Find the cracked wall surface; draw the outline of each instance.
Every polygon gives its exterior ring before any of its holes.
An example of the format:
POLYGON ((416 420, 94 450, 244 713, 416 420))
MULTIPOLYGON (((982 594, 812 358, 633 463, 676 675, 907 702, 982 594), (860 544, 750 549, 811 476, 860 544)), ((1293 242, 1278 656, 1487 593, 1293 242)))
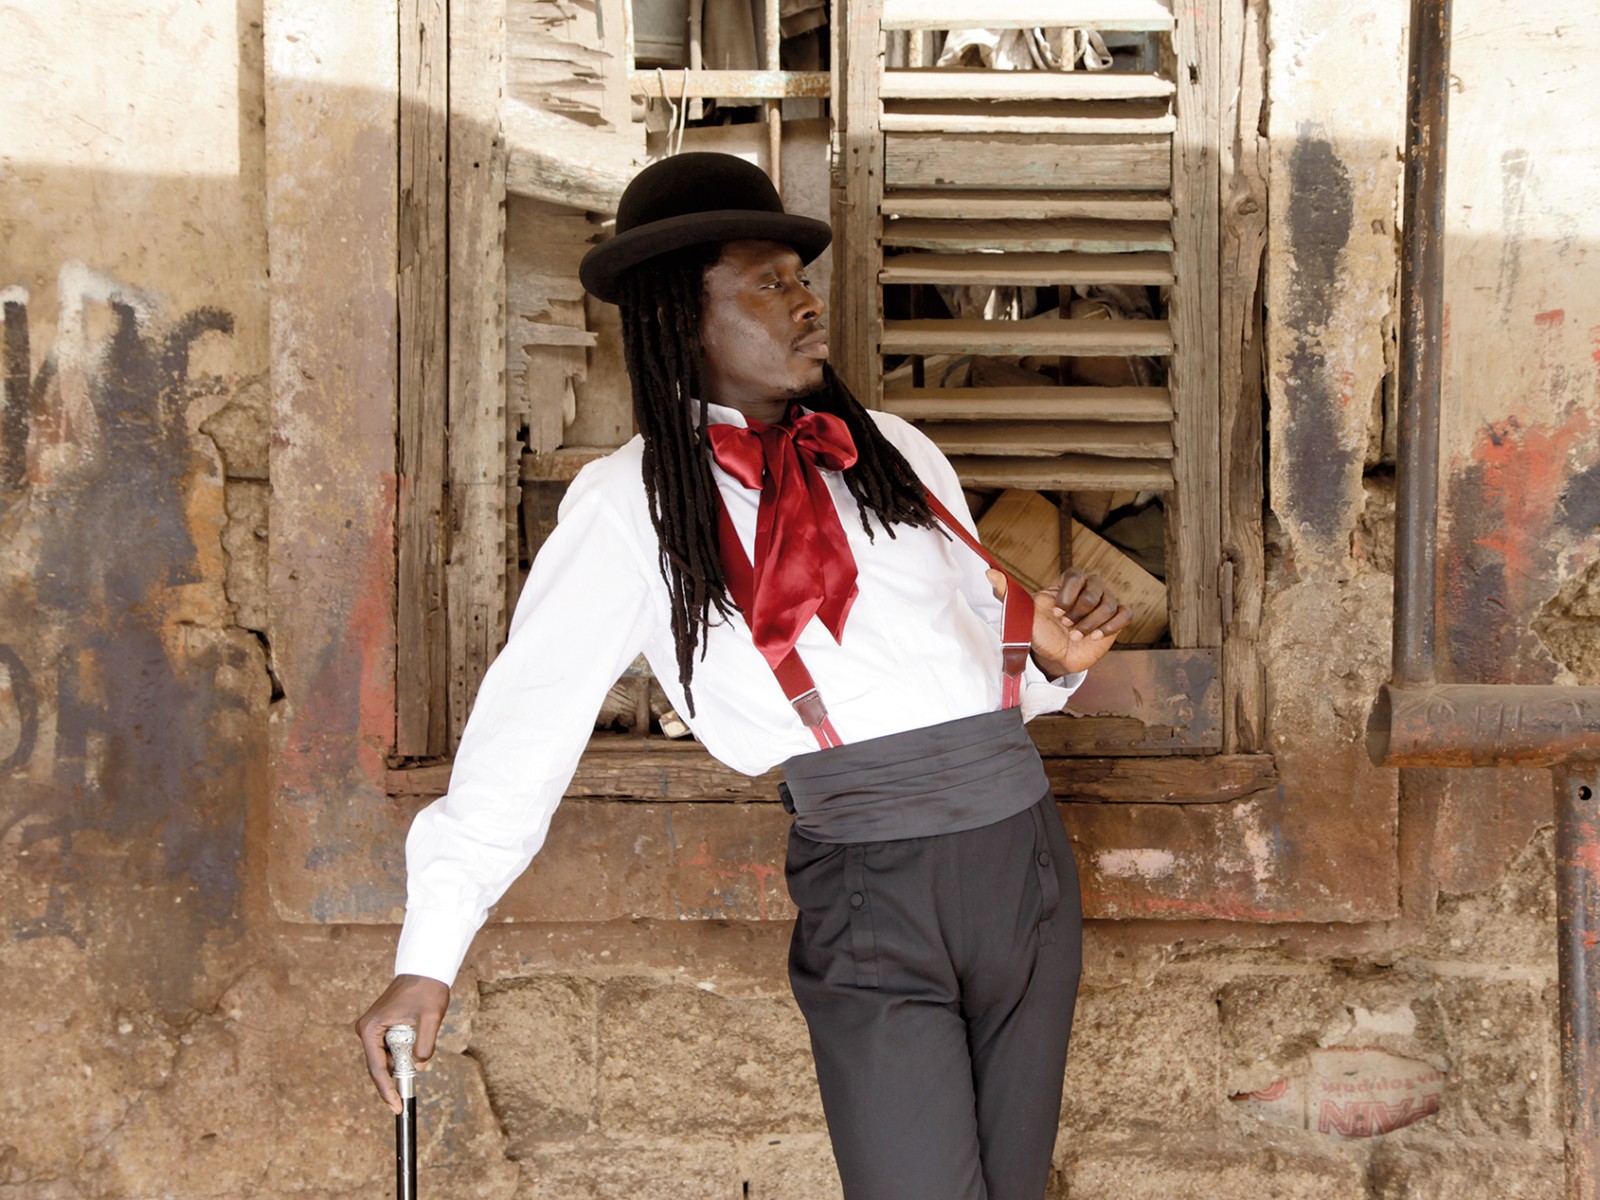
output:
MULTIPOLYGON (((372 1196, 390 1188, 390 1121, 365 1079, 349 1024, 389 975, 393 928, 290 924, 267 895, 270 727, 282 707, 271 643, 274 598, 266 542, 273 422, 264 133, 261 3, 163 0, 138 8, 86 2, 0 13, 0 44, 25 48, 0 83, 7 123, 0 209, 0 1000, 9 1028, 0 1093, 0 1199, 372 1196)), ((1542 772, 1376 772, 1360 751, 1367 704, 1387 670, 1393 493, 1387 466, 1403 32, 1395 6, 1277 0, 1268 14, 1270 167, 1265 344, 1270 547, 1263 642, 1281 807, 1255 834, 1341 848, 1326 822, 1361 823, 1375 852, 1337 865, 1378 880, 1360 923, 1312 926, 1143 921, 1092 924, 1051 1190, 1054 1197, 1282 1196, 1379 1200, 1554 1200, 1560 1178, 1549 776, 1542 772)), ((787 922, 588 920, 577 895, 564 922, 490 926, 478 939, 422 1090, 424 1189, 446 1197, 825 1199, 838 1195, 801 1022, 783 978, 787 922)), ((1511 13, 1458 1, 1451 153, 1451 366, 1446 418, 1443 626, 1448 670, 1461 679, 1596 682, 1597 374, 1595 151, 1569 138, 1600 115, 1580 73, 1600 49, 1586 11, 1542 1, 1511 13)), ((600 842, 594 871, 629 861, 631 846, 600 842)), ((300 414, 296 438, 337 437, 300 414)), ((352 546, 387 536, 378 525, 349 532, 352 546)), ((292 313, 303 330, 340 314, 292 313)))

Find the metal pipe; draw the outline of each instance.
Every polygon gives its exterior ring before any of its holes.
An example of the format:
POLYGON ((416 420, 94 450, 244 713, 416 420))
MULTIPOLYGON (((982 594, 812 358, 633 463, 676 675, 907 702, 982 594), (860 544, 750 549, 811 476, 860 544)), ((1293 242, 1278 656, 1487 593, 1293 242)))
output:
POLYGON ((1444 205, 1449 68, 1450 0, 1412 0, 1401 252, 1399 372, 1400 402, 1396 481, 1396 527, 1393 649, 1393 682, 1400 687, 1433 682, 1434 664, 1440 389, 1442 374, 1444 205))
POLYGON ((1368 723, 1367 748, 1374 765, 1389 767, 1531 767, 1556 765, 1569 760, 1600 758, 1600 687, 1573 687, 1553 685, 1438 684, 1412 688, 1382 687, 1368 723))
POLYGON ((1593 1200, 1600 1191, 1600 1038, 1595 1037, 1600 1017, 1600 957, 1593 952, 1600 935, 1600 826, 1596 826, 1600 791, 1600 764, 1592 761, 1564 765, 1553 772, 1557 815, 1556 845, 1563 1124, 1568 1200, 1593 1200))

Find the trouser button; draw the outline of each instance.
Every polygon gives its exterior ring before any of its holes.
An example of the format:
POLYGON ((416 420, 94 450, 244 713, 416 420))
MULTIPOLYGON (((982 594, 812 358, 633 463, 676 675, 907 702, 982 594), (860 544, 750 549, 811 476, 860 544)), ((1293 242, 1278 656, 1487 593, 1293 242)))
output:
POLYGON ((1040 852, 1037 857, 1038 866, 1048 866, 1050 863, 1050 857, 1048 852, 1040 852))
POLYGON ((850 897, 850 905, 854 908, 861 908, 865 901, 863 893, 859 892, 853 892, 850 897))

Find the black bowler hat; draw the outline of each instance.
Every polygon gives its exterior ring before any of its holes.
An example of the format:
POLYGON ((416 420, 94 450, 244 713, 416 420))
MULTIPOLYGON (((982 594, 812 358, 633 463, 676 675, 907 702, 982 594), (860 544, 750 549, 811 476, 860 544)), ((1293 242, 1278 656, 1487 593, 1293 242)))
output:
POLYGON ((730 154, 688 151, 646 166, 626 187, 619 202, 615 235, 587 252, 578 270, 585 289, 598 298, 615 304, 619 299, 618 280, 624 272, 661 254, 691 246, 745 239, 768 240, 790 245, 808 264, 829 245, 833 233, 826 222, 784 212, 780 197, 766 173, 753 164, 730 154))

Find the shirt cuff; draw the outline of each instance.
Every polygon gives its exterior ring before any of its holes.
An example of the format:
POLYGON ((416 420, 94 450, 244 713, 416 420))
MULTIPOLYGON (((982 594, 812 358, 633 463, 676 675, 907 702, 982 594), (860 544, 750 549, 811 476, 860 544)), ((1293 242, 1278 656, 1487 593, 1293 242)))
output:
POLYGON ((438 980, 448 986, 452 985, 477 929, 475 924, 448 913, 424 909, 408 909, 398 942, 394 970, 395 975, 413 974, 438 980))
POLYGON ((1062 712, 1070 698, 1086 676, 1086 672, 1077 672, 1047 682, 1029 681, 1024 688, 1021 703, 1023 722, 1031 721, 1036 716, 1062 712))

